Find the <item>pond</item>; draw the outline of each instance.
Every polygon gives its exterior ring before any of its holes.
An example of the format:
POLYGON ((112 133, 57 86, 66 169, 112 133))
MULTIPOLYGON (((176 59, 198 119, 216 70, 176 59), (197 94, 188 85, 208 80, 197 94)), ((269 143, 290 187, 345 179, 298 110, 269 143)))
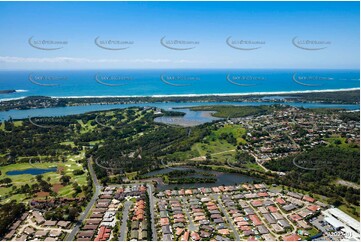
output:
POLYGON ((158 190, 164 190, 178 188, 189 188, 208 187, 212 187, 224 185, 233 185, 243 183, 250 183, 259 179, 244 175, 236 173, 222 172, 212 170, 200 169, 192 167, 174 167, 170 168, 166 168, 159 170, 153 171, 145 174, 144 177, 151 177, 159 175, 168 173, 175 170, 187 170, 191 169, 196 171, 198 174, 189 175, 195 177, 199 177, 199 173, 206 173, 210 174, 218 180, 214 183, 202 183, 180 184, 169 184, 159 183, 157 187, 158 190))
POLYGON ((221 118, 213 117, 212 115, 215 111, 192 111, 188 109, 172 109, 172 111, 182 112, 186 114, 183 116, 164 116, 155 118, 154 121, 157 122, 174 125, 179 125, 184 127, 188 127, 195 126, 205 123, 215 121, 213 120, 218 120, 221 118))
POLYGON ((23 170, 15 170, 6 172, 6 175, 12 176, 13 175, 20 175, 27 174, 34 175, 38 175, 50 172, 55 172, 57 171, 57 167, 52 167, 48 168, 30 168, 23 170))

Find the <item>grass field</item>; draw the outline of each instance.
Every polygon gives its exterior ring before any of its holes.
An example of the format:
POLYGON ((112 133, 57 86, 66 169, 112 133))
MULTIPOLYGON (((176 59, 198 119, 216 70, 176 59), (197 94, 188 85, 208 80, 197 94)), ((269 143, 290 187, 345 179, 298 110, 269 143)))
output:
MULTIPOLYGON (((213 131, 209 135, 204 138, 202 142, 198 142, 193 144, 190 151, 178 152, 166 156, 169 160, 178 161, 186 161, 194 158, 203 157, 209 154, 212 159, 226 164, 227 162, 234 163, 236 162, 235 157, 236 151, 236 147, 235 143, 231 144, 226 140, 221 138, 224 134, 233 136, 236 140, 237 145, 244 144, 247 142, 242 137, 247 133, 246 129, 239 125, 226 124, 225 126, 213 131)), ((262 169, 259 167, 249 167, 252 169, 262 169)))
POLYGON ((192 151, 199 154, 197 156, 203 156, 209 153, 213 157, 225 161, 230 158, 230 154, 234 157, 236 147, 234 144, 230 144, 225 140, 220 138, 222 134, 230 134, 237 140, 237 144, 244 144, 247 142, 241 137, 246 134, 246 130, 239 125, 226 125, 220 128, 215 131, 211 131, 213 132, 203 140, 205 141, 201 143, 195 143, 192 147, 192 151))
MULTIPOLYGON (((45 168, 56 167, 64 172, 64 174, 70 176, 71 178, 70 182, 72 183, 77 182, 80 186, 87 185, 87 173, 80 175, 74 176, 73 171, 78 169, 83 170, 82 165, 76 162, 82 155, 78 156, 68 157, 67 162, 63 163, 59 162, 50 162, 30 164, 28 163, 23 163, 13 164, 1 167, 1 172, 0 179, 7 177, 12 179, 13 187, 19 187, 26 184, 30 186, 36 182, 36 176, 28 174, 16 175, 6 175, 7 171, 19 170, 23 170, 31 168, 45 168)), ((5 203, 9 201, 14 199, 20 202, 32 198, 27 196, 24 194, 14 194, 5 199, 3 197, 11 193, 13 188, 9 187, 5 188, 3 186, 0 190, 0 203, 5 203)), ((58 171, 54 172, 43 173, 43 179, 53 185, 56 184, 60 184, 59 178, 60 180, 61 174, 58 171)), ((63 187, 58 191, 58 195, 62 197, 72 197, 73 193, 74 193, 73 189, 72 184, 63 187)))
POLYGON ((219 105, 221 106, 204 106, 190 107, 189 109, 193 111, 215 111, 214 115, 212 116, 223 118, 231 118, 244 117, 248 116, 265 114, 277 109, 279 109, 282 107, 270 106, 230 106, 232 105, 223 106, 219 105))
MULTIPOLYGON (((18 127, 23 125, 23 121, 15 121, 13 122, 15 127, 18 127)), ((4 131, 5 127, 5 123, 3 122, 1 122, 0 125, 0 130, 4 131)))
POLYGON ((245 144, 246 142, 247 141, 242 138, 243 135, 246 135, 246 129, 239 125, 233 125, 227 124, 223 127, 218 129, 218 130, 213 132, 216 136, 218 139, 222 133, 228 134, 232 134, 237 140, 237 144, 245 144))
POLYGON ((360 213, 360 206, 355 206, 349 205, 351 206, 342 205, 338 207, 338 208, 349 215, 355 219, 359 221, 360 218, 354 214, 353 215, 353 211, 356 211, 359 215, 360 213))
POLYGON ((329 143, 328 146, 333 147, 338 147, 346 149, 350 149, 357 150, 360 148, 356 147, 352 147, 350 144, 346 143, 346 138, 338 136, 333 136, 329 138, 327 138, 323 139, 329 143))

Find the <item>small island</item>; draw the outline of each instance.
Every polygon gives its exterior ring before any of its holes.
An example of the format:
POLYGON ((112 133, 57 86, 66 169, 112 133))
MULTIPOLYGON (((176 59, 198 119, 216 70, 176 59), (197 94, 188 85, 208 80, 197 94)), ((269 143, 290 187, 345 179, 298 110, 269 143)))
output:
POLYGON ((16 93, 16 90, 0 90, 0 94, 5 94, 16 93))

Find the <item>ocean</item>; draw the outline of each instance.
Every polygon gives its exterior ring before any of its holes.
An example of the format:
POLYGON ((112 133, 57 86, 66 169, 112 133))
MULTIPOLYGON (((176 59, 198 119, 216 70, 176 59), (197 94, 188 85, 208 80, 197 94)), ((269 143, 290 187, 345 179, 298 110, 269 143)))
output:
POLYGON ((73 97, 106 96, 154 96, 177 95, 228 95, 261 93, 270 94, 330 90, 350 90, 360 88, 360 70, 240 70, 189 70, 107 70, 59 71, 0 71, 0 90, 17 90, 17 93, 0 94, 0 100, 5 100, 30 96, 73 97))

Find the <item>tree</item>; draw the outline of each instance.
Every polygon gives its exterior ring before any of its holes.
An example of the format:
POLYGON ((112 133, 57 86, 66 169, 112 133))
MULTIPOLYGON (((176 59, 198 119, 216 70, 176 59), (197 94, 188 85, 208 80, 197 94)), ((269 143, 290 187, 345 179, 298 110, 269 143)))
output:
POLYGON ((60 181, 62 185, 67 185, 70 181, 71 177, 66 175, 62 175, 64 176, 61 176, 60 181))
POLYGON ((40 174, 38 175, 36 175, 36 179, 39 183, 42 179, 44 177, 40 174))
POLYGON ((9 184, 13 181, 9 178, 7 177, 5 178, 1 180, 0 179, 0 184, 9 184))
POLYGON ((74 221, 78 215, 79 213, 78 214, 78 209, 73 207, 69 208, 68 218, 70 221, 74 221))

